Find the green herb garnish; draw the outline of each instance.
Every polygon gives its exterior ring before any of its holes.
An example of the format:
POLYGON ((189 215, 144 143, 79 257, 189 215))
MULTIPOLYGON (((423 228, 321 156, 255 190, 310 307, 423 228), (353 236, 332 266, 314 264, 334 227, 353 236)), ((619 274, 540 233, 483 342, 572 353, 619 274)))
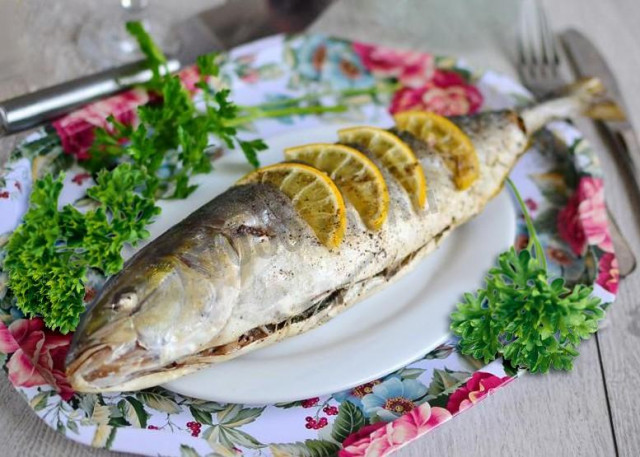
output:
POLYGON ((83 164, 89 169, 95 171, 116 162, 124 156, 133 161, 139 168, 144 168, 156 185, 152 190, 163 196, 169 191, 169 198, 185 198, 197 188, 190 184, 188 179, 195 174, 211 172, 211 156, 208 152, 211 135, 230 148, 239 147, 254 167, 259 167, 257 152, 266 149, 266 144, 261 140, 245 141, 238 138, 236 126, 228 125, 238 117, 239 108, 230 100, 229 89, 214 90, 207 82, 208 77, 215 77, 219 75, 218 57, 215 53, 198 57, 196 63, 201 77, 195 86, 202 91, 205 105, 203 109, 197 108, 190 94, 182 84, 178 76, 161 74, 160 68, 167 63, 165 57, 142 26, 136 22, 129 22, 126 29, 135 36, 153 71, 153 78, 147 86, 161 97, 161 102, 149 104, 138 109, 139 124, 137 128, 119 123, 112 117, 108 118, 110 129, 97 129, 96 139, 90 151, 91 159, 83 164), (168 151, 177 151, 177 162, 170 170, 162 169, 162 178, 157 177, 168 151))
POLYGON ((559 370, 570 370, 578 353, 577 348, 580 342, 598 330, 598 322, 605 316, 600 299, 591 295, 592 287, 580 284, 570 289, 566 287, 563 278, 549 279, 545 255, 526 207, 513 183, 509 180, 510 185, 522 209, 529 234, 529 245, 519 253, 513 248, 499 256, 498 265, 490 270, 485 280, 486 286, 473 294, 464 294, 464 300, 451 315, 451 330, 460 337, 459 346, 462 352, 487 363, 500 355, 514 367, 542 373, 547 372, 551 368, 559 370))
POLYGON ((162 84, 161 70, 166 70, 165 66, 167 61, 166 57, 162 51, 156 44, 140 22, 136 21, 126 22, 126 31, 135 38, 141 51, 144 55, 147 61, 147 66, 151 69, 153 76, 151 80, 148 84, 151 87, 160 87, 162 84))
POLYGON ((50 174, 35 182, 30 199, 30 208, 23 218, 23 222, 13 233, 8 241, 4 266, 10 276, 10 286, 21 310, 29 316, 40 314, 49 328, 58 328, 63 334, 75 329, 84 307, 83 302, 87 270, 92 267, 108 275, 118 272, 122 267, 123 262, 120 252, 125 244, 134 245, 149 235, 145 227, 159 211, 152 200, 136 192, 145 187, 145 175, 128 164, 121 164, 111 172, 103 171, 98 174, 97 184, 87 191, 93 208, 83 213, 69 204, 59 211, 58 204, 64 176, 54 179, 50 174))

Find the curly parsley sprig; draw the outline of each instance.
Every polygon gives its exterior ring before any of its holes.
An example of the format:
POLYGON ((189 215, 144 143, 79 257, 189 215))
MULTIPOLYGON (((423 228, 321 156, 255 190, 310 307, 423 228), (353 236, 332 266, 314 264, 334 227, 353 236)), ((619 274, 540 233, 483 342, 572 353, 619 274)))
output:
POLYGON ((463 301, 451 315, 451 330, 460 337, 459 346, 463 353, 487 362, 501 356, 513 366, 535 372, 545 373, 551 368, 558 370, 570 370, 578 353, 577 346, 597 330, 599 321, 605 316, 600 299, 592 295, 592 287, 580 284, 571 289, 567 288, 562 278, 549 279, 545 255, 526 207, 515 185, 509 180, 510 185, 522 209, 529 234, 529 245, 518 253, 513 247, 499 256, 498 265, 490 270, 485 280, 487 284, 475 294, 465 293, 463 301))
POLYGON ((144 169, 154 181, 153 192, 171 198, 187 198, 197 187, 189 183, 190 177, 197 174, 210 172, 212 168, 210 150, 212 136, 228 147, 241 149, 254 168, 260 165, 256 154, 268 146, 261 140, 246 141, 239 138, 236 127, 228 124, 237 118, 239 109, 230 99, 231 92, 227 89, 214 90, 207 82, 208 78, 218 76, 220 70, 216 53, 198 57, 196 64, 200 75, 196 87, 202 91, 205 104, 204 109, 198 109, 191 95, 181 82, 178 76, 167 74, 165 66, 167 59, 140 23, 128 22, 127 29, 137 40, 154 75, 146 87, 159 96, 161 101, 138 107, 139 124, 136 128, 118 122, 112 117, 108 118, 109 128, 97 129, 95 141, 90 150, 90 159, 82 164, 93 171, 111 166, 124 158, 144 169), (176 153, 176 159, 170 164, 165 163, 168 153, 176 153))
POLYGON ((63 185, 64 175, 54 179, 50 174, 35 182, 30 198, 30 207, 23 218, 23 222, 12 234, 8 242, 3 267, 9 272, 10 286, 19 307, 27 316, 41 315, 49 328, 58 329, 63 333, 74 330, 84 309, 83 302, 87 270, 91 267, 108 275, 118 272, 122 267, 123 261, 120 253, 125 244, 134 245, 149 235, 146 227, 160 211, 152 200, 143 196, 147 176, 129 164, 121 164, 111 172, 103 171, 98 174, 95 185, 88 190, 87 194, 94 204, 93 208, 83 213, 69 204, 58 210, 58 204, 63 185))

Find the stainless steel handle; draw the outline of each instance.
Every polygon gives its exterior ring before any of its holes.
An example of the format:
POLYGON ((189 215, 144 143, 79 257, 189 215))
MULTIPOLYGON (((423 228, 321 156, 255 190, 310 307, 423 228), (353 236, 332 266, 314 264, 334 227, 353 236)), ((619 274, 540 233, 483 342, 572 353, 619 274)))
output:
POLYGON ((625 155, 624 159, 629 163, 629 170, 635 180, 635 184, 640 196, 640 144, 636 135, 633 129, 629 127, 619 129, 611 128, 612 135, 619 147, 619 151, 625 155))
POLYGON ((640 144, 633 128, 627 121, 617 122, 598 122, 599 126, 610 146, 612 147, 613 157, 621 166, 624 172, 628 174, 632 181, 632 190, 640 203, 640 144))
POLYGON ((622 278, 626 277, 634 271, 636 267, 636 258, 632 251, 630 246, 622 234, 614 216, 607 204, 607 212, 610 232, 618 264, 619 273, 622 278))
MULTIPOLYGON (((143 60, 43 89, 32 93, 16 97, 0 103, 0 136, 10 134, 36 126, 86 104, 91 101, 116 93, 133 85, 148 82, 151 78, 152 74, 143 60)), ((180 62, 176 59, 170 59, 167 64, 168 71, 172 72, 180 69, 180 62)))
MULTIPOLYGON (((604 122, 600 124, 613 147, 612 149, 614 157, 633 180, 632 187, 636 201, 640 201, 640 144, 632 127, 628 122, 617 123, 609 122, 604 122)), ((613 216, 609 213, 610 229, 619 267, 621 277, 624 277, 633 272, 636 266, 636 260, 631 248, 622 235, 613 216)))

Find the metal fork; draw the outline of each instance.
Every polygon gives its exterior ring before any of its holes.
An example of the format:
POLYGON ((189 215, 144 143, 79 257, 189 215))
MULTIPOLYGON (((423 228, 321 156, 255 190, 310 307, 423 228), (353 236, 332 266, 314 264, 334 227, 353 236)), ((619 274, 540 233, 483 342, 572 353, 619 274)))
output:
POLYGON ((518 63, 517 67, 519 75, 523 83, 533 94, 537 98, 541 98, 566 84, 566 80, 561 74, 561 62, 557 44, 549 25, 547 18, 541 5, 538 0, 523 0, 522 3, 517 41, 518 53, 518 63))
MULTIPOLYGON (((562 73, 562 61, 557 42, 550 26, 543 8, 539 0, 523 0, 521 6, 520 21, 517 38, 517 69, 521 80, 537 99, 542 98, 554 91, 564 86, 567 82, 562 73)), ((636 259, 628 243, 621 233, 614 217, 607 204, 607 210, 612 240, 618 261, 620 275, 624 277, 633 271, 636 265, 636 259)))

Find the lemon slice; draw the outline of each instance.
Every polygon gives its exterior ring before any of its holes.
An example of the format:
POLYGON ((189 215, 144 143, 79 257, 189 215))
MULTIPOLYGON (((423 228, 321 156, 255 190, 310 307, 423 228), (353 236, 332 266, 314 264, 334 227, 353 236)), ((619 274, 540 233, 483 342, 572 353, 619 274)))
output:
POLYGON ((294 206, 303 219, 308 223, 320 241, 329 248, 337 247, 343 239, 346 228, 346 209, 341 193, 331 179, 323 172, 308 165, 296 163, 280 163, 258 169, 239 180, 237 184, 245 184, 257 182, 270 184, 277 187, 292 200, 294 206))
POLYGON ((458 127, 446 118, 431 112, 421 111, 405 111, 394 116, 396 124, 399 130, 407 131, 433 148, 443 159, 446 165, 454 173, 454 181, 458 189, 463 190, 471 186, 479 176, 479 163, 476 151, 468 136, 458 127))
POLYGON ((307 163, 327 173, 357 210, 366 226, 373 230, 379 229, 387 218, 389 203, 389 196, 386 184, 378 167, 367 157, 358 150, 344 145, 321 143, 316 143, 285 149, 284 153, 287 160, 294 160, 307 163))
POLYGON ((371 152, 400 183, 409 195, 414 205, 420 210, 425 207, 427 187, 423 169, 412 150, 401 140, 393 134, 383 129, 372 127, 356 127, 339 130, 338 135, 341 143, 352 144, 359 146, 371 152))

